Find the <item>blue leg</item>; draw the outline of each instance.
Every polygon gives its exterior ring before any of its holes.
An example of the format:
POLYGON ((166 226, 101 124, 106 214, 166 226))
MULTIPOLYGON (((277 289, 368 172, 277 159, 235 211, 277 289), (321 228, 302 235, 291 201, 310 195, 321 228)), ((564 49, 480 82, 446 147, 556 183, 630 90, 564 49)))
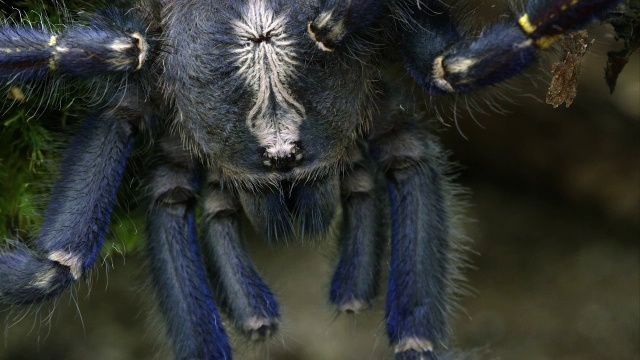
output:
POLYGON ((127 74, 140 70, 153 52, 153 43, 147 33, 147 24, 134 11, 121 9, 109 9, 93 15, 91 24, 87 26, 72 25, 64 29, 63 33, 57 34, 40 27, 23 27, 11 25, 0 25, 0 79, 23 81, 33 80, 50 75, 54 76, 67 75, 84 78, 115 73, 127 74))
POLYGON ((401 36, 406 68, 415 80, 432 94, 437 95, 452 93, 461 93, 501 82, 521 73, 537 60, 539 50, 546 49, 563 34, 582 28, 604 14, 615 6, 620 0, 530 0, 522 13, 507 21, 498 22, 485 30, 473 41, 465 39, 459 32, 447 8, 436 1, 430 1, 423 7, 432 11, 428 13, 418 9, 416 4, 407 6, 414 17, 420 25, 403 30, 401 36))
POLYGON ((449 217, 447 205, 447 182, 443 174, 443 165, 438 145, 417 127, 406 124, 378 138, 372 145, 372 151, 388 178, 392 227, 389 278, 386 307, 387 334, 396 352, 396 359, 434 359, 441 346, 447 342, 449 329, 447 323, 450 308, 452 286, 449 282, 455 270, 456 264, 450 261, 452 249, 449 240, 449 217))
POLYGON ((435 346, 446 341, 447 331, 446 271, 448 249, 447 236, 448 232, 445 206, 442 196, 441 176, 436 169, 427 167, 395 172, 389 184, 392 220, 392 232, 390 274, 386 309, 388 334, 399 358, 418 359, 422 356, 430 356, 435 346))
POLYGON ((127 108, 128 100, 124 98, 117 108, 87 119, 79 133, 73 140, 65 153, 60 170, 60 179, 55 183, 49 204, 46 210, 44 223, 38 236, 29 246, 19 245, 0 253, 0 303, 25 304, 48 299, 57 295, 91 268, 103 246, 118 188, 134 141, 136 130, 133 125, 139 122, 141 115, 135 104, 127 108))
POLYGON ((357 313, 368 307, 377 294, 380 271, 380 258, 383 251, 386 238, 382 217, 384 205, 378 200, 375 177, 372 170, 360 163, 353 171, 343 177, 342 184, 343 188, 342 193, 343 219, 341 235, 341 245, 342 249, 337 268, 333 276, 330 291, 330 301, 342 312, 357 313))
POLYGON ((164 139, 161 143, 163 149, 160 158, 162 165, 152 173, 151 188, 153 201, 147 215, 148 249, 152 279, 160 309, 165 319, 169 336, 177 359, 209 359, 214 360, 231 359, 231 350, 216 307, 198 242, 194 209, 196 194, 198 190, 198 171, 188 155, 184 153, 178 141, 164 139))
POLYGON ((203 216, 205 220, 204 225, 205 241, 212 267, 212 274, 223 304, 237 328, 253 340, 263 340, 269 337, 277 330, 279 314, 278 305, 271 291, 260 277, 244 248, 241 240, 240 221, 242 214, 237 197, 228 189, 223 189, 219 181, 215 175, 211 175, 208 180, 204 211, 203 216))

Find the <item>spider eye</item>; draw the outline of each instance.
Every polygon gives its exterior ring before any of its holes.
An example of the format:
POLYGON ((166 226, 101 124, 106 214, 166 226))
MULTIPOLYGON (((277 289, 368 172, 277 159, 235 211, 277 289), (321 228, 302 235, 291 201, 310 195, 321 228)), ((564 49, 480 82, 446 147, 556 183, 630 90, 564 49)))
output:
POLYGON ((342 43, 347 37, 369 27, 382 15, 384 7, 383 1, 377 0, 352 0, 350 1, 342 1, 331 8, 323 11, 314 19, 308 22, 307 29, 309 35, 316 43, 319 48, 324 51, 332 51, 342 43))

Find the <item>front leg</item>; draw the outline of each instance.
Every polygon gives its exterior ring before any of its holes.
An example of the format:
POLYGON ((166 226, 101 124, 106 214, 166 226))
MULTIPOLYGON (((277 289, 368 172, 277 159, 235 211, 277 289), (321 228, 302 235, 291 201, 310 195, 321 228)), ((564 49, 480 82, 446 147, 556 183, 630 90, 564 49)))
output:
POLYGON ((60 169, 60 179, 54 184, 42 227, 38 235, 28 246, 18 243, 11 249, 0 248, 0 304, 30 304, 50 299, 58 295, 75 281, 84 276, 94 264, 104 244, 117 191, 123 176, 127 160, 131 152, 136 135, 146 110, 137 97, 135 90, 119 97, 117 104, 110 104, 106 111, 90 116, 86 121, 65 152, 60 169))
POLYGON ((279 314, 278 305, 272 292, 261 278, 244 247, 240 225, 242 213, 237 195, 231 189, 223 186, 215 171, 211 171, 207 182, 203 217, 204 221, 205 246, 209 256, 209 265, 220 300, 235 326, 252 340, 258 341, 267 339, 277 330, 279 314))
POLYGON ((110 9, 93 14, 89 26, 71 25, 59 33, 52 32, 41 26, 36 27, 8 25, 0 25, 0 81, 32 81, 39 80, 48 76, 53 77, 70 76, 85 79, 98 76, 120 74, 127 75, 140 70, 149 62, 156 45, 148 32, 149 26, 141 15, 128 9, 110 9))
POLYGON ((184 149, 179 141, 173 138, 165 138, 160 140, 159 166, 151 173, 150 190, 151 202, 147 217, 148 250, 152 280, 160 310, 165 320, 168 334, 173 346, 175 359, 201 359, 220 360, 231 359, 232 353, 213 296, 197 236, 195 208, 197 195, 199 188, 199 175, 198 167, 184 149))
POLYGON ((388 180, 392 226, 390 269, 386 308, 387 333, 396 353, 396 359, 436 359, 436 350, 446 344, 449 333, 447 320, 450 310, 450 288, 448 281, 453 271, 453 265, 450 261, 451 246, 449 242, 450 225, 447 198, 448 187, 441 155, 437 144, 419 129, 408 126, 401 129, 396 129, 382 136, 372 144, 372 152, 384 170, 388 180))
POLYGON ((539 51, 548 48, 558 39, 565 34, 584 28, 596 19, 603 16, 617 4, 620 0, 529 0, 522 11, 518 14, 487 27, 474 40, 459 30, 454 17, 449 12, 449 8, 437 1, 427 1, 427 5, 412 1, 406 1, 406 11, 411 14, 412 18, 419 26, 407 27, 401 31, 401 50, 407 70, 416 81, 433 95, 440 95, 454 93, 462 93, 499 83, 523 72, 538 60, 539 51))
POLYGON ((344 174, 342 179, 342 206, 341 253, 337 267, 333 275, 330 290, 330 301, 340 312, 353 313, 358 313, 367 308, 372 302, 377 294, 380 271, 380 262, 387 236, 384 230, 388 230, 384 220, 380 217, 384 216, 384 203, 378 200, 379 191, 376 186, 376 177, 371 165, 363 161, 354 165, 352 170, 344 174))

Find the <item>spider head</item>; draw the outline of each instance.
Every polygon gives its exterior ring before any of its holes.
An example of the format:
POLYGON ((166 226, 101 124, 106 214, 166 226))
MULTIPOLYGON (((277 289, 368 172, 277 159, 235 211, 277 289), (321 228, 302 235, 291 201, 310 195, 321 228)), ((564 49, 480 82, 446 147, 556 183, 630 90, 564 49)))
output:
POLYGON ((167 87, 175 99, 179 114, 178 122, 187 140, 191 140, 209 161, 221 168, 223 173, 236 179, 285 178, 334 167, 349 154, 368 119, 374 90, 372 84, 377 72, 371 65, 372 57, 367 51, 350 52, 345 42, 351 41, 349 28, 353 23, 347 15, 348 4, 359 2, 333 2, 327 5, 309 4, 286 4, 275 1, 260 0, 243 2, 218 2, 206 10, 186 4, 174 10, 167 26, 173 41, 172 50, 165 60, 167 87), (322 50, 323 41, 337 51, 322 50), (187 24, 187 18, 199 20, 187 24), (337 25, 339 34, 333 30, 337 25))

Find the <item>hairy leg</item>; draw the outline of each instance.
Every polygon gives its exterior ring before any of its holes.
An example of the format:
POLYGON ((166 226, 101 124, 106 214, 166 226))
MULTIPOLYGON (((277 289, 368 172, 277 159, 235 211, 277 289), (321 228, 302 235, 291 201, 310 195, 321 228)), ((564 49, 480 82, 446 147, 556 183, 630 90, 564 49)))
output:
POLYGON ((152 174, 150 187, 152 200, 147 216, 148 249, 152 278, 159 307, 165 319, 169 336, 177 359, 231 359, 231 350, 216 307, 197 237, 195 214, 196 195, 199 187, 199 172, 194 162, 182 148, 178 140, 164 138, 160 143, 159 165, 152 174))
POLYGON ((341 245, 342 249, 339 261, 331 282, 330 293, 330 302, 336 306, 339 311, 357 313, 368 307, 377 294, 381 255, 384 249, 384 243, 387 239, 384 229, 384 222, 382 218, 384 206, 378 198, 374 170, 366 164, 360 163, 342 178, 342 196, 343 220, 341 232, 341 245))
POLYGON ((414 79, 432 94, 437 95, 466 92, 475 89, 499 83, 521 73, 537 60, 539 51, 547 48, 562 35, 584 27, 613 8, 620 0, 529 0, 521 13, 513 15, 511 19, 499 21, 487 28, 475 39, 461 33, 447 6, 437 1, 429 1, 425 4, 406 1, 406 7, 402 10, 416 22, 406 26, 400 33, 405 66, 414 79))
POLYGON ((111 9, 93 14, 89 26, 71 25, 58 34, 40 27, 5 25, 0 26, 0 79, 27 81, 50 76, 68 75, 83 78, 119 73, 127 74, 140 70, 149 59, 154 45, 147 33, 147 24, 134 11, 122 9, 111 9))
POLYGON ((60 179, 55 183, 45 215, 44 223, 39 234, 29 246, 17 244, 12 248, 0 252, 0 303, 25 304, 48 299, 57 295, 91 268, 103 246, 118 188, 129 156, 142 115, 137 99, 127 94, 112 110, 89 117, 69 146, 64 155, 60 171, 60 179))
POLYGON ((454 265, 450 263, 449 220, 447 197, 447 183, 443 173, 443 165, 438 147, 422 130, 410 123, 406 123, 379 137, 372 144, 372 150, 387 176, 390 200, 392 226, 391 237, 391 254, 386 309, 387 333, 396 353, 396 359, 436 359, 436 350, 447 342, 449 331, 447 321, 450 310, 451 278, 454 265))
POLYGON ((243 246, 240 225, 242 214, 238 200, 233 192, 229 189, 224 189, 215 174, 211 174, 207 182, 204 209, 204 224, 205 242, 212 268, 212 274, 221 300, 237 328, 253 340, 263 340, 269 337, 277 330, 279 314, 278 305, 272 292, 260 277, 243 246))

